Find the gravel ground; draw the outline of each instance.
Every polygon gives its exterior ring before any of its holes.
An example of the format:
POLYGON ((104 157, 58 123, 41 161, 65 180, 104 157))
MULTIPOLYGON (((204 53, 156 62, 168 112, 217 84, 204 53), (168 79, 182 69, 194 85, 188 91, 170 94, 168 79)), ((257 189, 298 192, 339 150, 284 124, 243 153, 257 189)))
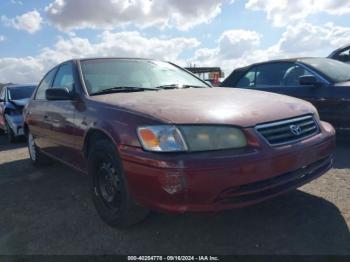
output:
POLYGON ((196 214, 172 215, 154 213, 143 223, 126 230, 111 229, 100 220, 89 198, 87 180, 85 176, 59 164, 41 169, 33 168, 28 159, 27 149, 23 143, 8 145, 4 136, 0 136, 0 254, 213 254, 219 255, 230 254, 350 254, 350 145, 339 145, 337 149, 335 168, 322 177, 294 192, 255 206, 221 213, 200 215, 196 214))

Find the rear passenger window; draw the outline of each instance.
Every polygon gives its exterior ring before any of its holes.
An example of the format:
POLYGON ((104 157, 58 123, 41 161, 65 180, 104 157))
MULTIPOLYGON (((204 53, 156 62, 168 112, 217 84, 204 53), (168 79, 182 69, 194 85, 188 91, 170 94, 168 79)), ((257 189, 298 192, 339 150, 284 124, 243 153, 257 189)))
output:
POLYGON ((56 68, 52 70, 51 70, 45 77, 41 82, 37 90, 35 97, 35 99, 42 100, 46 100, 46 96, 45 93, 48 88, 50 88, 51 85, 56 72, 56 68))

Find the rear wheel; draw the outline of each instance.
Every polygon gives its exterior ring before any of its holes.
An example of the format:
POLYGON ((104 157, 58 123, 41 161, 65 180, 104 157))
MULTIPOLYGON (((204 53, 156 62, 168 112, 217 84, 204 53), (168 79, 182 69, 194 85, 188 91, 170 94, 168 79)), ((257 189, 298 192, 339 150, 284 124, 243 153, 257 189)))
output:
POLYGON ((130 194, 128 188, 127 182, 124 175, 121 159, 117 156, 115 147, 108 140, 102 140, 93 145, 88 157, 88 170, 91 180, 90 188, 94 204, 101 218, 109 225, 113 227, 127 227, 137 223, 144 219, 148 215, 149 210, 137 204, 130 194))
POLYGON ((35 139, 33 135, 28 131, 27 138, 27 142, 29 154, 32 164, 36 166, 42 166, 50 164, 52 161, 49 157, 42 153, 35 143, 35 139))

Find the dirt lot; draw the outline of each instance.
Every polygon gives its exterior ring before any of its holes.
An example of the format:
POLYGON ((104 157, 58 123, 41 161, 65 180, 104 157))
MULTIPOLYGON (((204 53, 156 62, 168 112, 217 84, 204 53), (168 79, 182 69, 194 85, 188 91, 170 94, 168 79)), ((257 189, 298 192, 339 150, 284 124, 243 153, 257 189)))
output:
POLYGON ((196 215, 170 215, 154 213, 143 223, 127 230, 118 230, 107 227, 98 217, 87 193, 87 177, 59 164, 42 169, 31 167, 24 143, 8 146, 4 136, 0 136, 0 254, 170 254, 346 254, 350 254, 350 145, 339 145, 336 154, 335 168, 327 174, 297 191, 253 207, 216 214, 196 215))

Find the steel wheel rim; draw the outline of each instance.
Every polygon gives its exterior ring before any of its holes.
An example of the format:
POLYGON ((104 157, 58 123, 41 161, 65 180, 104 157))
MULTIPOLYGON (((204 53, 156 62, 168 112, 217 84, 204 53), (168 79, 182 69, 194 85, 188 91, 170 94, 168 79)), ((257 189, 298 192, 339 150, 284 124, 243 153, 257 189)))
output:
POLYGON ((98 185, 97 187, 103 203, 106 208, 110 210, 115 212, 119 211, 121 204, 121 198, 120 181, 118 176, 116 170, 111 162, 105 160, 100 166, 98 170, 98 174, 97 181, 98 185))
POLYGON ((28 143, 29 153, 32 160, 35 161, 36 159, 36 151, 34 137, 29 132, 28 139, 28 143))

